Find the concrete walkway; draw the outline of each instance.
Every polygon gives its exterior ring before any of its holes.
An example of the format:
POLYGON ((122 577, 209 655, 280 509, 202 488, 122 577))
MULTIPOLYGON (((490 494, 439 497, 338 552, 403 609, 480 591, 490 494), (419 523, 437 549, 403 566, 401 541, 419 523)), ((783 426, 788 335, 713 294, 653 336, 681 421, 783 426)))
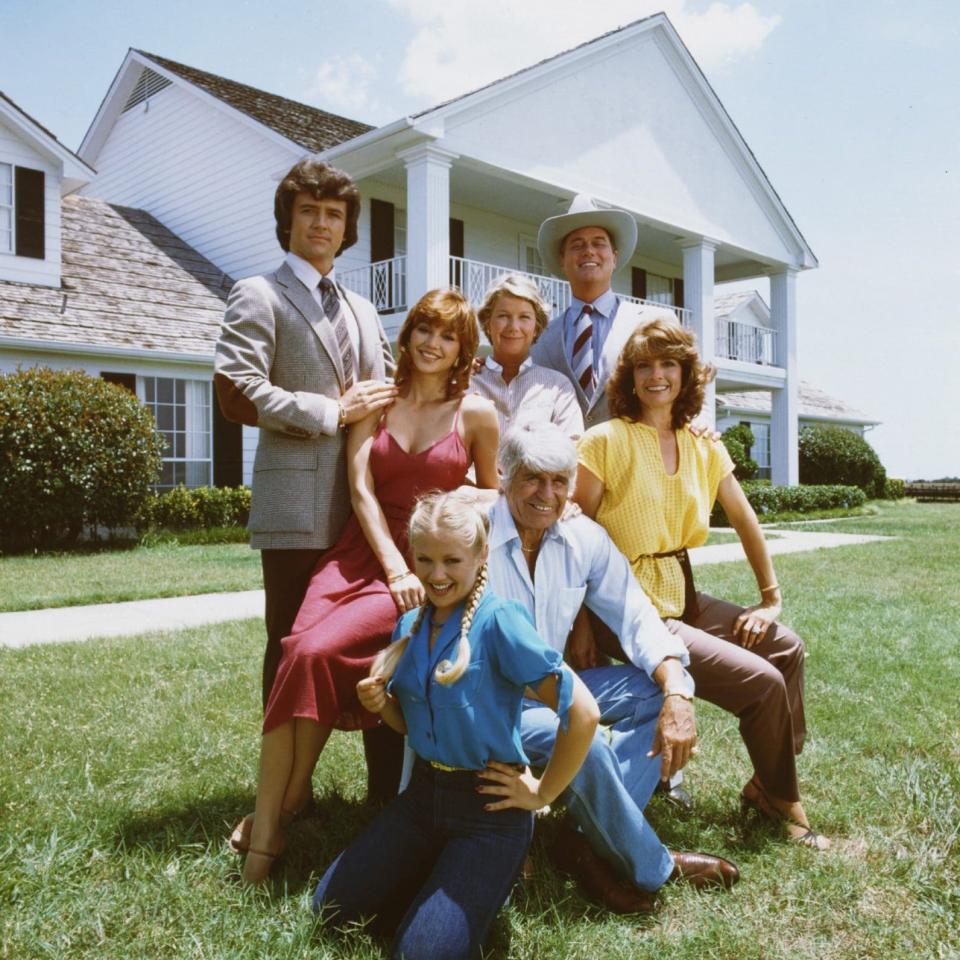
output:
MULTIPOLYGON (((5 613, 0 613, 0 647, 18 648, 43 643, 86 640, 99 637, 122 636, 179 629, 212 623, 263 617, 264 595, 262 589, 244 592, 211 594, 5 613)), ((790 530, 764 530, 778 537, 766 540, 770 554, 776 555, 860 544, 893 538, 876 536, 790 530)), ((693 566, 744 560, 744 553, 739 541, 696 548, 690 552, 693 566)))

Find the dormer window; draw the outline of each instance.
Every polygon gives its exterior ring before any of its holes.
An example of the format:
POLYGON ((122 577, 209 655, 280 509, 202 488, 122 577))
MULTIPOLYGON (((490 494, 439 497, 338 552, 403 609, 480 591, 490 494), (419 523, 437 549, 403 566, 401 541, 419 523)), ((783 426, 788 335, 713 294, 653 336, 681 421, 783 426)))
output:
POLYGON ((45 256, 44 204, 44 172, 7 163, 0 163, 0 254, 13 254, 17 256, 41 259, 45 256))

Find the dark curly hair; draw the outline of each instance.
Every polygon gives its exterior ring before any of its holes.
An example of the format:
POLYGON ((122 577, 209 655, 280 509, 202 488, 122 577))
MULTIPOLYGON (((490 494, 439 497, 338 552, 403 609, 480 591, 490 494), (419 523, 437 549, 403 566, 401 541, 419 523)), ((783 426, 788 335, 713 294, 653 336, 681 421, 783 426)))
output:
POLYGON ((404 322, 397 339, 399 355, 395 377, 395 383, 403 393, 408 386, 413 372, 413 365, 408 348, 413 329, 422 321, 433 326, 452 330, 459 337, 459 355, 449 375, 446 399, 453 399, 463 395, 468 387, 472 365, 479 343, 479 330, 475 310, 467 299, 457 288, 430 290, 414 305, 404 322))
POLYGON ((642 404, 635 391, 634 372, 640 361, 669 357, 679 362, 682 370, 681 389, 672 406, 671 412, 673 429, 679 429, 689 422, 699 413, 703 403, 705 388, 714 378, 716 371, 711 365, 701 363, 696 347, 694 335, 676 323, 658 318, 642 324, 630 336, 620 353, 614 370, 608 381, 606 389, 611 416, 624 418, 636 422, 642 418, 642 404))
POLYGON ((307 192, 318 200, 343 200, 346 204, 346 222, 343 240, 336 256, 358 242, 358 221, 361 203, 360 192, 348 174, 323 162, 304 158, 289 170, 278 186, 275 194, 274 211, 276 223, 276 236, 283 250, 289 252, 293 204, 298 193, 307 192))

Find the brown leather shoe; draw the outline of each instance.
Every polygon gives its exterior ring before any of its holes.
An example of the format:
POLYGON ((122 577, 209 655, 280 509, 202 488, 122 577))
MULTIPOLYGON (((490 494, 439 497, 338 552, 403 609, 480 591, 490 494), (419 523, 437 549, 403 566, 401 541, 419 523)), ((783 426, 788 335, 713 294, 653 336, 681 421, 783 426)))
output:
POLYGON ((591 900, 617 914, 650 914, 656 911, 655 895, 643 892, 630 885, 621 882, 609 864, 596 855, 584 835, 569 829, 563 829, 550 850, 550 858, 557 870, 573 877, 584 894, 591 900))
POLYGON ((672 881, 684 881, 699 889, 716 886, 721 886, 728 889, 739 880, 740 874, 738 867, 733 863, 725 859, 701 853, 669 851, 675 863, 674 869, 669 878, 672 881))

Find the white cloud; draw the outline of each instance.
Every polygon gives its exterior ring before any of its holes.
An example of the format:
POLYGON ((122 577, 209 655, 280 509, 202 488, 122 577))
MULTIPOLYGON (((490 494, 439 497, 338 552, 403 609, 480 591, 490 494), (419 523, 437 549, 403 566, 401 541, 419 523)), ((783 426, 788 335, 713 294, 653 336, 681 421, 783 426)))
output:
POLYGON ((663 10, 667 14, 701 66, 707 69, 724 65, 758 50, 779 21, 778 16, 764 16, 751 2, 733 4, 716 2, 701 12, 689 9, 689 0, 607 0, 602 4, 589 5, 569 0, 485 0, 482 6, 467 0, 391 0, 393 6, 412 19, 417 31, 405 51, 399 71, 399 81, 405 92, 427 105, 453 97, 633 21, 663 10))
POLYGON ((378 69, 372 62, 358 54, 354 53, 348 56, 335 56, 323 62, 318 66, 303 95, 307 102, 313 103, 324 109, 358 119, 370 117, 379 112, 378 102, 373 92, 378 78, 378 69))

